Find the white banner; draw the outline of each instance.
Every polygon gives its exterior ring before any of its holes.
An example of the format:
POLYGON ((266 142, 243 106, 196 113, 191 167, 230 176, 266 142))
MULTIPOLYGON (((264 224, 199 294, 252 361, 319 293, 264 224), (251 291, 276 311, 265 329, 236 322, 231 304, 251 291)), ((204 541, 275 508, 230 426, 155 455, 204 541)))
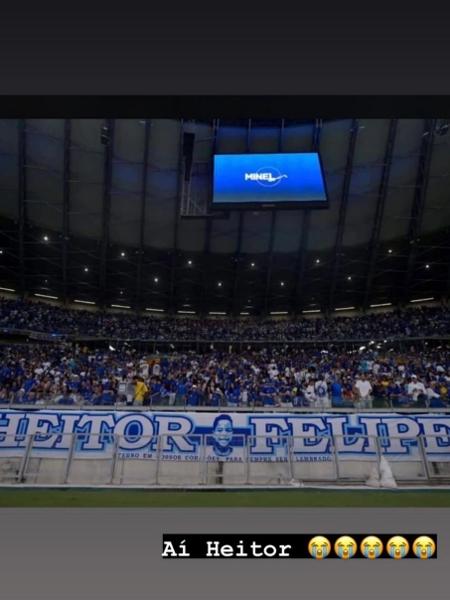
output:
POLYGON ((419 436, 423 436, 423 448, 429 460, 450 461, 450 414, 406 414, 386 413, 335 414, 255 413, 158 412, 43 410, 27 411, 6 410, 0 413, 0 456, 20 456, 25 450, 33 433, 32 457, 66 456, 69 451, 82 458, 108 458, 116 450, 121 458, 154 459, 177 461, 197 461, 252 462, 265 461, 284 462, 289 461, 333 461, 333 447, 341 459, 373 460, 377 453, 376 436, 380 439, 381 452, 388 458, 411 460, 420 458, 419 436))

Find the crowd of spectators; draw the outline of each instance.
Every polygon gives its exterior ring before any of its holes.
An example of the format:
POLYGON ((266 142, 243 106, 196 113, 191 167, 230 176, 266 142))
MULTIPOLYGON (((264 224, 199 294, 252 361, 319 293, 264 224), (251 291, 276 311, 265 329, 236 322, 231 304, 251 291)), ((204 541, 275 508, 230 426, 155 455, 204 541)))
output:
POLYGON ((130 344, 124 344, 115 349, 100 350, 66 342, 52 344, 0 345, 0 404, 44 405, 49 404, 90 406, 107 405, 167 405, 183 407, 199 406, 234 407, 306 407, 322 410, 332 407, 379 408, 414 407, 446 407, 450 405, 450 348, 443 346, 432 348, 427 345, 401 352, 384 344, 373 345, 363 349, 346 351, 335 346, 328 350, 313 350, 296 347, 266 348, 235 353, 210 350, 205 353, 188 352, 157 356, 144 355, 130 344))
POLYGON ((88 336, 115 339, 167 341, 213 340, 228 341, 272 341, 378 339, 387 338, 402 338, 450 335, 450 308, 445 306, 402 309, 387 313, 362 315, 352 317, 272 319, 259 320, 250 318, 238 319, 176 318, 165 318, 118 313, 82 310, 73 310, 44 303, 22 300, 0 299, 0 330, 23 330, 58 335, 88 336))

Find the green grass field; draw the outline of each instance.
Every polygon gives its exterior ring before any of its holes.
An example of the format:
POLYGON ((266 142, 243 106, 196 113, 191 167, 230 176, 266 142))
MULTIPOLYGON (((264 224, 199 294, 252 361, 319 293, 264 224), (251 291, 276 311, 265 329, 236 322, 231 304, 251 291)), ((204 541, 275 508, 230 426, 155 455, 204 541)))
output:
POLYGON ((0 507, 156 507, 450 507, 450 490, 402 491, 315 490, 245 491, 166 491, 144 490, 94 490, 72 489, 5 489, 0 490, 0 507))

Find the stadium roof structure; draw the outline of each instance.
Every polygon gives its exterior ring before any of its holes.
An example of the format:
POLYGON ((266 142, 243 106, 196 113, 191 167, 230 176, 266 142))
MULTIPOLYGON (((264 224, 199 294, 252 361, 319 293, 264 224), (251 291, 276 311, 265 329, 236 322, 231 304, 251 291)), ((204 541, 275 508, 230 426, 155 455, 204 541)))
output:
POLYGON ((103 306, 113 305, 168 312, 235 314, 299 313, 348 307, 367 308, 374 305, 405 304, 416 298, 447 298, 450 291, 450 132, 444 119, 373 119, 194 121, 159 119, 9 119, 0 121, 0 287, 31 295, 39 294, 70 302, 77 300, 103 306), (211 192, 212 158, 214 153, 305 152, 320 152, 330 201, 328 209, 249 211, 215 215, 205 213, 198 218, 182 218, 183 190, 187 181, 193 205, 207 205, 211 192))

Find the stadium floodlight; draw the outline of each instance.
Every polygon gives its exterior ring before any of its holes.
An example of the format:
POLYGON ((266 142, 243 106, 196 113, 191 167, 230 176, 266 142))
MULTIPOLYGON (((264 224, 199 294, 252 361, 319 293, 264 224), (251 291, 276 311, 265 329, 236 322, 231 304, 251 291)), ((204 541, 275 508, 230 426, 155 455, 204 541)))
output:
POLYGON ((302 310, 302 314, 321 313, 320 309, 310 309, 308 310, 302 310))
POLYGON ((58 297, 56 296, 44 294, 36 293, 33 295, 35 296, 48 299, 57 300, 58 300, 58 297))
POLYGON ((101 127, 100 141, 102 145, 109 145, 110 141, 111 141, 110 132, 110 128, 108 124, 106 124, 101 127))
POLYGON ((354 310, 357 308, 354 306, 351 306, 347 307, 343 307, 335 308, 335 311, 347 311, 354 310))
POLYGON ((16 290, 11 288, 1 287, 0 286, 0 291, 13 292, 13 294, 16 290))
POLYGON ((433 297, 429 297, 427 298, 422 298, 410 300, 410 303, 418 303, 422 302, 433 301, 434 299, 433 297))
POLYGON ((131 307, 127 305, 121 305, 115 304, 111 304, 111 307, 115 308, 126 309, 130 309, 131 307))
POLYGON ((160 313, 164 312, 164 309, 157 308, 153 308, 149 307, 150 308, 145 308, 146 311, 153 312, 160 312, 160 313))
POLYGON ((86 300, 75 299, 74 302, 77 303, 89 305, 94 305, 97 304, 93 301, 90 301, 86 300))
POLYGON ((388 302, 387 303, 383 303, 373 304, 370 305, 370 308, 384 307, 388 306, 392 306, 392 303, 388 302))

